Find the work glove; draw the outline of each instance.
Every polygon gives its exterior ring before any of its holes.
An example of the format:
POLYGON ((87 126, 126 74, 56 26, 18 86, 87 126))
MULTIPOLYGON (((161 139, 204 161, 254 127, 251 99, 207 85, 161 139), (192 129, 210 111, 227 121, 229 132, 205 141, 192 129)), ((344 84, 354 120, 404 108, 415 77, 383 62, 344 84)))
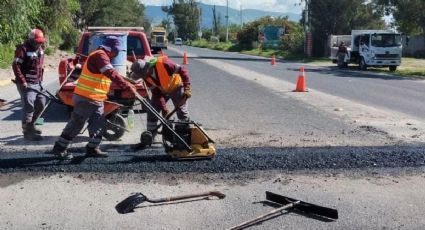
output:
POLYGON ((188 100, 192 95, 191 86, 189 85, 187 86, 185 86, 184 89, 183 96, 187 98, 188 100))
POLYGON ((167 117, 170 113, 170 112, 167 108, 163 108, 165 109, 162 109, 162 115, 164 118, 168 118, 167 117))

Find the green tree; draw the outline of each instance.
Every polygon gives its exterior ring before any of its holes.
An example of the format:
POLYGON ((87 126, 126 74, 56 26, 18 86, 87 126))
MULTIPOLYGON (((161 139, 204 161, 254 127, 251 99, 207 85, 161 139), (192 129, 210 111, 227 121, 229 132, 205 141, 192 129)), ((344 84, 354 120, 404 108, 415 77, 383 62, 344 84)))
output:
POLYGON ((34 0, 30 1, 24 0, 4 0, 0 2, 0 43, 5 44, 17 44, 27 37, 29 30, 34 27, 42 27, 43 24, 39 16, 44 3, 43 0, 34 0))
POLYGON ((124 1, 120 0, 80 0, 80 9, 75 20, 77 27, 81 29, 85 28, 89 26, 143 26, 148 29, 149 22, 145 16, 144 11, 145 7, 137 0, 128 0, 124 1))
POLYGON ((199 29, 200 8, 199 10, 197 1, 193 0, 173 0, 173 3, 169 6, 163 6, 161 9, 169 15, 173 17, 174 24, 177 30, 178 36, 185 40, 189 39, 193 40, 197 38, 197 34, 199 29))
POLYGON ((313 34, 313 49, 314 55, 319 56, 324 55, 325 48, 327 47, 327 40, 329 35, 334 34, 350 34, 352 29, 381 29, 385 28, 385 23, 382 19, 382 15, 380 12, 376 11, 374 6, 370 1, 366 0, 311 0, 308 1, 309 17, 309 23, 311 27, 311 31, 313 34))
POLYGON ((294 26, 294 24, 290 22, 289 21, 287 17, 282 17, 276 18, 268 16, 266 16, 252 22, 245 24, 242 29, 238 32, 237 33, 236 37, 238 41, 239 45, 243 48, 248 49, 254 48, 252 46, 252 42, 257 41, 258 41, 259 30, 261 26, 266 26, 264 25, 273 26, 279 26, 284 27, 287 31, 291 31, 294 26))
POLYGON ((377 9, 383 12, 387 15, 391 15, 394 17, 395 23, 399 31, 414 35, 423 33, 425 37, 425 0, 374 0, 374 2, 377 6, 377 9))

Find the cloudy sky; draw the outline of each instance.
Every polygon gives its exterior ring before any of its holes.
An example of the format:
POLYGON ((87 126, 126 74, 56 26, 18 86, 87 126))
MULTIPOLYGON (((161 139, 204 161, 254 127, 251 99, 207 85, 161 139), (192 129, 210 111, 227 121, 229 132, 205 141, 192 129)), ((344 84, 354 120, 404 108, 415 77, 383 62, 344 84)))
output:
MULTIPOLYGON (((241 5, 243 9, 255 9, 276 12, 280 12, 287 13, 285 12, 301 13, 301 6, 299 6, 300 0, 260 0, 262 1, 256 0, 229 0, 229 7, 239 9, 241 5)), ((140 2, 146 5, 167 5, 171 4, 172 0, 140 0, 140 2)), ((226 5, 226 0, 200 0, 200 2, 207 4, 214 5, 226 5)))

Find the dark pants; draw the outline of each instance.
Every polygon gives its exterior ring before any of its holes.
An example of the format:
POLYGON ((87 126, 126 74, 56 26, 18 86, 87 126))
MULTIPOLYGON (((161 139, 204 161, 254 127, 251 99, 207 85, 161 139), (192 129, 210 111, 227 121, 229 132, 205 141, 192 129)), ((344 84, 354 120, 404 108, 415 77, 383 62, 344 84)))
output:
POLYGON ((101 142, 105 121, 105 117, 103 116, 104 110, 104 102, 94 101, 78 95, 74 94, 73 99, 74 104, 74 108, 70 119, 62 132, 61 136, 58 141, 63 147, 67 147, 70 143, 81 131, 84 127, 85 123, 88 122, 88 130, 90 139, 87 146, 91 148, 95 148, 99 146, 101 142))
MULTIPOLYGON (((173 93, 169 95, 167 99, 171 99, 173 103, 174 106, 178 108, 176 112, 178 119, 183 120, 188 120, 189 118, 188 106, 186 100, 183 104, 182 102, 184 89, 183 87, 178 87, 173 93)), ((147 116, 147 129, 148 131, 152 131, 156 127, 158 122, 158 118, 154 115, 148 111, 147 116)), ((162 95, 153 94, 150 102, 157 112, 161 112, 160 109, 160 96, 162 95)))
POLYGON ((22 85, 18 83, 17 88, 21 98, 22 108, 22 125, 24 129, 28 125, 34 125, 35 121, 41 113, 46 103, 46 97, 31 89, 34 89, 40 91, 44 90, 40 84, 29 84, 26 90, 22 85))

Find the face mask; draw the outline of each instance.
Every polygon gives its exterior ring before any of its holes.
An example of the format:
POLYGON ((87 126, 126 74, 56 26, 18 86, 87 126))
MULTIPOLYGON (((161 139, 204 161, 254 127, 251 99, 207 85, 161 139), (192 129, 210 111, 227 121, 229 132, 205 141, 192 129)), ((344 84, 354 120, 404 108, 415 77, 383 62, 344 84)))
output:
POLYGON ((41 47, 42 43, 40 43, 34 42, 36 41, 31 39, 30 42, 30 44, 33 48, 38 49, 41 47))

